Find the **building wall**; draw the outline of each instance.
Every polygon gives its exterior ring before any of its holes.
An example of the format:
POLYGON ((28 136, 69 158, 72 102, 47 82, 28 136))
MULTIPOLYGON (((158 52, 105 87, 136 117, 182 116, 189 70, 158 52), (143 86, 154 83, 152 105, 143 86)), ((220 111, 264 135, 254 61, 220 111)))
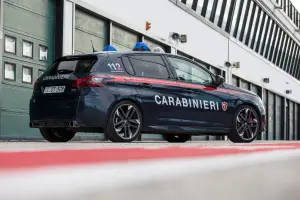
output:
MULTIPOLYGON (((253 52, 251 48, 245 45, 240 41, 231 36, 224 30, 224 24, 221 29, 217 24, 210 22, 196 12, 193 15, 180 8, 169 0, 138 0, 118 1, 118 6, 115 6, 116 1, 94 0, 83 0, 79 1, 92 5, 91 9, 100 13, 106 13, 114 19, 126 22, 144 32, 145 22, 146 20, 152 23, 152 27, 148 34, 154 34, 168 41, 170 32, 186 33, 189 41, 185 44, 178 44, 177 48, 182 51, 194 57, 214 66, 222 66, 226 60, 241 62, 241 68, 232 72, 234 74, 257 85, 262 86, 269 90, 274 91, 283 96, 287 96, 285 92, 288 89, 295 91, 287 97, 293 101, 300 102, 300 93, 296 92, 298 87, 300 86, 300 82, 286 73, 261 55, 253 52), (270 77, 274 77, 269 84, 263 85, 262 80, 267 74, 270 77), (143 4, 143 7, 138 7, 143 4)), ((190 11, 190 8, 181 7, 190 11)), ((224 11, 229 13, 229 10, 224 11)), ((225 25, 226 20, 223 20, 225 25)), ((176 2, 180 5, 179 1, 176 2)))
POLYGON ((4 0, 3 9, 3 50, 1 90, 1 96, 0 137, 14 137, 18 138, 33 137, 40 137, 37 130, 29 129, 28 105, 34 82, 37 78, 54 58, 54 23, 55 19, 54 12, 54 0, 33 0, 29 1, 23 0, 4 0))
MULTIPOLYGON (((242 68, 233 70, 233 76, 228 79, 234 85, 253 91, 263 98, 267 112, 268 124, 265 134, 258 138, 272 140, 277 139, 300 139, 298 122, 300 95, 297 91, 300 82, 287 73, 292 68, 288 67, 277 66, 262 55, 252 50, 259 42, 255 40, 246 42, 247 32, 241 41, 240 34, 236 37, 232 36, 233 26, 227 26, 229 21, 226 16, 219 24, 222 15, 228 15, 235 0, 227 1, 226 7, 221 4, 216 5, 217 15, 212 19, 210 11, 215 6, 207 1, 197 1, 209 3, 205 6, 211 8, 204 12, 205 5, 193 10, 192 0, 187 0, 184 5, 181 0, 129 0, 123 1, 109 0, 66 0, 60 1, 61 8, 56 7, 58 1, 52 0, 4 0, 3 26, 4 34, 12 37, 11 41, 16 41, 16 54, 3 51, 2 80, 0 87, 1 95, 0 130, 0 137, 6 136, 27 138, 32 137, 40 137, 37 130, 28 128, 28 104, 34 82, 45 67, 49 65, 55 57, 75 53, 92 52, 92 43, 96 50, 101 51, 105 45, 110 44, 116 46, 118 50, 131 50, 136 41, 146 41, 150 47, 161 46, 166 52, 175 53, 188 57, 200 63, 215 74, 228 75, 223 65, 225 61, 240 61, 242 68), (170 32, 186 33, 189 41, 185 44, 176 44, 169 40, 170 32), (33 58, 23 56, 23 40, 33 43, 33 58), (5 80, 5 74, 9 73, 9 66, 5 71, 5 63, 12 64, 14 73, 13 80, 5 80), (48 48, 47 61, 40 60, 40 45, 48 48), (269 84, 263 84, 261 79, 267 76, 272 80, 269 84), (145 31, 145 24, 146 20, 150 22, 152 27, 149 31, 145 31), (29 67, 28 76, 23 72, 23 66, 29 67), (31 82, 27 83, 23 82, 24 77, 31 77, 31 82), (289 95, 285 94, 285 89, 292 89, 293 93, 289 95), (58 14, 62 18, 56 22, 58 14)), ((274 17, 277 21, 279 27, 287 29, 286 38, 288 34, 293 47, 287 55, 292 55, 295 59, 298 43, 297 36, 291 34, 291 27, 281 26, 279 18, 281 13, 275 13, 274 17)), ((192 139, 209 140, 218 140, 224 138, 212 136, 197 136, 192 139)), ((160 135, 150 135, 144 134, 141 139, 162 139, 160 135)), ((256 4, 251 1, 252 11, 256 4)), ((253 36, 256 31, 252 30, 251 35, 253 36)), ((257 16, 259 8, 253 16, 257 16)), ((293 70, 299 65, 295 64, 293 70)), ((289 50, 289 47, 282 46, 289 50)), ((99 139, 104 139, 102 135, 99 139)))
MULTIPOLYGON (((145 41, 151 46, 160 45, 168 52, 176 53, 185 56, 202 64, 216 74, 227 76, 226 70, 223 66, 224 62, 228 60, 232 62, 237 61, 241 63, 241 69, 233 69, 233 76, 228 79, 232 84, 252 91, 263 98, 267 111, 268 124, 266 132, 258 139, 290 139, 299 137, 298 128, 298 105, 300 97, 296 90, 299 86, 299 81, 286 72, 293 70, 298 70, 296 64, 291 67, 283 67, 285 62, 292 63, 289 59, 296 63, 297 42, 297 38, 290 35, 287 30, 285 37, 289 41, 283 43, 277 54, 279 61, 283 60, 281 65, 277 67, 267 55, 274 55, 270 51, 273 47, 271 42, 276 29, 284 29, 278 21, 278 16, 272 16, 267 8, 264 14, 267 21, 276 20, 269 23, 269 28, 262 21, 263 17, 258 17, 258 12, 263 13, 262 4, 251 1, 244 6, 242 14, 245 16, 246 7, 255 13, 248 12, 254 22, 247 25, 251 20, 241 17, 241 24, 239 28, 226 25, 234 22, 229 22, 228 15, 232 12, 232 19, 236 18, 231 1, 227 1, 227 6, 222 5, 216 9, 220 14, 212 20, 209 12, 203 13, 203 7, 195 11, 188 7, 188 2, 194 2, 190 0, 186 2, 167 0, 140 0, 118 1, 118 7, 114 6, 116 1, 88 0, 68 0, 67 3, 76 2, 76 12, 83 9, 108 22, 109 26, 107 30, 109 37, 105 44, 114 44, 120 51, 131 49, 136 41, 145 41), (189 41, 185 44, 174 44, 169 39, 170 32, 186 33, 189 41), (262 28, 257 28, 257 33, 262 32, 261 34, 266 42, 257 39, 253 26, 250 30, 251 24, 262 28), (149 31, 145 31, 146 20, 150 22, 152 27, 149 31), (270 77, 270 83, 266 84, 261 80, 266 77, 270 77), (288 95, 284 92, 288 89, 292 89, 293 93, 288 95), (236 28, 238 33, 233 38, 232 34, 236 28), (259 23, 255 23, 255 17, 259 19, 259 23), (218 23, 222 17, 224 14, 222 23, 218 23), (279 53, 283 47, 287 50, 279 53), (143 9, 139 8, 142 3, 143 9), (275 119, 280 120, 278 124, 275 119)), ((73 29, 64 28, 64 35, 72 35, 73 29)), ((222 137, 194 137, 198 139, 222 139, 222 137)), ((212 1, 197 1, 202 3, 212 1)))

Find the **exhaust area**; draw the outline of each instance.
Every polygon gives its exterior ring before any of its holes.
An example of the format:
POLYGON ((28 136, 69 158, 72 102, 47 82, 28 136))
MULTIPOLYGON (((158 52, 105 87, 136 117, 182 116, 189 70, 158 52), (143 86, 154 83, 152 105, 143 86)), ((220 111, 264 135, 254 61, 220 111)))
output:
POLYGON ((80 127, 79 123, 75 120, 73 120, 69 122, 69 127, 76 128, 76 127, 80 127))

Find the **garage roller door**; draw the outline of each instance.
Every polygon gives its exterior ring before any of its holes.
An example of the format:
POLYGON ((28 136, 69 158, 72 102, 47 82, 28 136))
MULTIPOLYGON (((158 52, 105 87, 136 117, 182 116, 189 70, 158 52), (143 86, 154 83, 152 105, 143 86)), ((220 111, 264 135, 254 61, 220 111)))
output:
POLYGON ((145 37, 144 41, 150 48, 152 50, 157 47, 158 47, 162 48, 166 53, 166 47, 162 44, 146 37, 145 37))
POLYGON ((233 75, 232 78, 232 85, 238 87, 239 86, 238 81, 238 77, 233 75))
POLYGON ((289 140, 294 140, 294 104, 291 100, 289 103, 289 140))
POLYGON ((275 98, 276 103, 275 108, 276 106, 275 113, 275 117, 274 119, 276 123, 275 124, 275 138, 276 140, 280 140, 284 138, 281 137, 282 128, 281 123, 282 125, 282 110, 283 102, 282 104, 283 100, 282 97, 278 95, 277 94, 275 98))
POLYGON ((300 139, 299 126, 299 104, 296 103, 295 106, 295 111, 294 109, 295 117, 295 121, 294 128, 295 126, 294 130, 295 129, 296 140, 299 140, 300 139))
POLYGON ((241 88, 248 90, 250 90, 250 83, 246 81, 241 79, 241 88))
MULTIPOLYGON (((264 106, 266 110, 267 114, 268 112, 268 106, 267 102, 268 104, 267 100, 268 96, 267 95, 268 92, 265 88, 263 91, 263 98, 264 106)), ((267 115, 266 118, 267 122, 266 126, 266 130, 262 135, 262 139, 265 140, 266 140, 267 136, 265 135, 267 135, 268 127, 268 122, 269 120, 267 115)))
POLYGON ((106 36, 107 23, 104 20, 97 16, 95 16, 90 13, 83 11, 79 9, 76 9, 75 16, 75 52, 78 53, 89 53, 93 52, 93 50, 91 42, 91 40, 93 44, 96 51, 102 51, 107 41, 105 40, 106 36))
POLYGON ((275 107, 274 100, 274 93, 273 93, 269 91, 268 92, 268 123, 267 121, 268 125, 268 140, 274 140, 274 118, 275 120, 274 115, 274 105, 275 107))
POLYGON ((125 51, 132 50, 134 46, 138 41, 138 36, 136 33, 132 32, 131 31, 114 24, 113 23, 112 30, 112 45, 116 47, 118 51, 125 51))
POLYGON ((6 47, 1 60, 1 67, 3 74, 0 81, 1 89, 0 135, 4 138, 26 139, 33 138, 41 138, 38 129, 30 129, 28 124, 29 122, 29 101, 32 94, 33 84, 38 77, 50 64, 54 58, 54 39, 55 13, 55 0, 4 0, 2 5, 3 7, 3 33, 1 33, 3 41, 2 46, 6 47))

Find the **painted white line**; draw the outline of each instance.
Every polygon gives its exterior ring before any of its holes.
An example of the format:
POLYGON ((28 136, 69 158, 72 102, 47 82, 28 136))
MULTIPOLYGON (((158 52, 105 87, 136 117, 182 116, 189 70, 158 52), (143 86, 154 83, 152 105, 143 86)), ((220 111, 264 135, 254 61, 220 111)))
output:
POLYGON ((236 168, 248 165, 255 164, 277 160, 286 160, 300 156, 300 150, 277 150, 268 152, 217 157, 159 160, 145 161, 125 163, 120 163, 101 165, 91 165, 73 166, 57 167, 37 170, 26 172, 20 172, 0 174, 0 194, 1 200, 42 200, 54 199, 73 200, 82 197, 82 199, 87 199, 88 195, 111 189, 115 192, 122 187, 138 185, 149 181, 160 180, 164 180, 196 173, 204 173, 211 172, 215 170, 224 170, 232 168, 236 168))

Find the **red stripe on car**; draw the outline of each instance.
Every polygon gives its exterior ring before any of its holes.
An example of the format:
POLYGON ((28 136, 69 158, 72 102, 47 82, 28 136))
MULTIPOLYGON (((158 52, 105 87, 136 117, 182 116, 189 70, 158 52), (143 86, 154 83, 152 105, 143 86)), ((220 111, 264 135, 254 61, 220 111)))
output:
POLYGON ((111 76, 109 77, 113 78, 114 82, 126 82, 143 83, 156 84, 163 85, 172 86, 176 87, 177 86, 185 88, 200 89, 208 91, 216 91, 224 93, 235 94, 248 94, 246 93, 232 90, 228 89, 218 88, 208 87, 196 84, 191 83, 175 82, 177 81, 162 80, 151 78, 134 77, 122 76, 111 76))

